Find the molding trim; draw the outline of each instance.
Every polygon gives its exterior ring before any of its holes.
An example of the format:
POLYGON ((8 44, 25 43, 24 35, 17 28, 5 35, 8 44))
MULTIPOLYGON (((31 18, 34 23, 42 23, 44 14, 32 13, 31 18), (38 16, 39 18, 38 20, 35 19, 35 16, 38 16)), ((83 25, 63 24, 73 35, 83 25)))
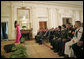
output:
MULTIPOLYGON (((24 1, 24 4, 25 3, 38 4, 49 5, 60 6, 69 7, 82 8, 83 8, 83 5, 72 4, 68 3, 70 4, 66 3, 64 3, 60 2, 62 3, 54 2, 48 2, 36 1, 24 1)), ((19 2, 15 1, 12 1, 12 3, 22 3, 23 1, 17 1, 19 2)))

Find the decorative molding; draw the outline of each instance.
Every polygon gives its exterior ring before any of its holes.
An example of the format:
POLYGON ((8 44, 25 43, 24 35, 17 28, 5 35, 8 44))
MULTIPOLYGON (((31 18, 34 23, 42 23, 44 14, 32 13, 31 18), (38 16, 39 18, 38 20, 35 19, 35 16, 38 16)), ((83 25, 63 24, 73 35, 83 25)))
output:
POLYGON ((1 16, 1 18, 9 18, 9 16, 1 16))
MULTIPOLYGON (((36 1, 24 1, 25 4, 26 3, 37 4, 50 5, 62 6, 69 7, 78 7, 79 8, 84 6, 82 5, 76 4, 76 2, 73 3, 75 4, 70 3, 58 2, 48 2, 38 1, 34 2, 36 1)), ((20 1, 16 2, 18 1, 13 1, 13 3, 22 3, 23 1, 20 1)))
POLYGON ((37 17, 40 18, 49 18, 47 17, 37 17))

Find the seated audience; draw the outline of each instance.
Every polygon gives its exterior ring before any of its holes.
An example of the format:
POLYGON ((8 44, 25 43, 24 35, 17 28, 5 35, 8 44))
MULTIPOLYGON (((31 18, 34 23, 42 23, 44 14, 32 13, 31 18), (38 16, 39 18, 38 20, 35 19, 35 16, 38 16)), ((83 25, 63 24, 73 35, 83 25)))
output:
POLYGON ((77 43, 76 43, 72 45, 72 48, 77 59, 78 58, 83 58, 83 32, 81 38, 77 43))
POLYGON ((59 26, 54 29, 55 28, 47 29, 43 29, 38 31, 36 36, 35 37, 35 41, 40 44, 42 44, 42 42, 45 38, 48 42, 49 39, 49 42, 52 47, 51 49, 55 52, 57 52, 59 56, 70 57, 72 57, 71 53, 75 54, 75 56, 81 58, 79 57, 83 57, 83 36, 82 31, 83 33, 83 28, 81 26, 81 22, 80 21, 76 21, 74 27, 71 23, 67 23, 66 25, 59 26), (73 49, 74 52, 72 52, 73 49), (81 36, 82 34, 82 38, 81 36), (78 51, 80 52, 77 52, 78 51))
POLYGON ((71 46, 79 41, 82 35, 83 29, 81 26, 81 22, 80 21, 76 21, 75 24, 75 25, 77 29, 76 28, 74 36, 69 42, 65 43, 65 52, 64 50, 65 57, 71 57, 71 46))

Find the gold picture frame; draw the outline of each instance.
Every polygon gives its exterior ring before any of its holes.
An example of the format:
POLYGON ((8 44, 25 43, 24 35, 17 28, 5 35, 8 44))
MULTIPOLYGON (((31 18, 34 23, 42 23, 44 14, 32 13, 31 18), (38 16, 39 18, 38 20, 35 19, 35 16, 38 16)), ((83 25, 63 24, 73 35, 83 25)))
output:
POLYGON ((26 25, 27 27, 27 29, 31 29, 30 20, 30 9, 25 7, 20 7, 22 8, 17 8, 17 20, 20 21, 20 25, 21 29, 23 25, 22 24, 22 20, 20 20, 20 16, 21 17, 25 16, 22 14, 21 15, 19 14, 24 12, 20 12, 21 10, 24 11, 23 10, 28 12, 26 13, 28 18, 28 21, 26 25))

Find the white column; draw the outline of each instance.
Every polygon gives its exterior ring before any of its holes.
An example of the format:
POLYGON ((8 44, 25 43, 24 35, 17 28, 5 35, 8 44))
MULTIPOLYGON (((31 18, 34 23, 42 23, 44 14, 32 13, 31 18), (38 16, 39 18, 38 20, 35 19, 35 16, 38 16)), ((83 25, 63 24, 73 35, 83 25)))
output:
POLYGON ((48 11, 48 18, 49 26, 48 24, 49 28, 53 28, 51 27, 55 28, 57 25, 57 12, 55 8, 49 8, 48 11))
POLYGON ((8 23, 8 40, 12 39, 12 11, 11 7, 12 8, 10 3, 10 14, 9 12, 10 15, 8 23))
POLYGON ((75 25, 76 18, 76 14, 75 10, 71 11, 73 12, 72 15, 72 24, 75 25))
POLYGON ((81 21, 83 24, 83 11, 81 11, 81 21))
POLYGON ((53 21, 52 24, 53 22, 53 27, 56 28, 57 26, 57 10, 55 8, 51 11, 53 11, 53 15, 52 16, 53 21))
POLYGON ((58 9, 56 7, 55 11, 56 10, 55 14, 56 16, 55 15, 56 20, 55 18, 56 24, 55 24, 57 28, 59 26, 59 22, 58 18, 59 20, 58 15, 59 17, 58 13, 58 9))
POLYGON ((79 11, 80 15, 80 20, 83 24, 83 11, 79 11))
POLYGON ((38 26, 38 20, 36 16, 36 11, 37 13, 36 8, 37 7, 32 7, 32 20, 33 32, 33 39, 37 33, 38 28, 39 24, 38 26))
POLYGON ((51 28, 50 24, 51 26, 50 19, 50 8, 47 8, 48 16, 48 21, 47 24, 49 30, 51 28))
POLYGON ((53 8, 51 8, 50 11, 50 17, 49 15, 50 19, 51 25, 50 23, 51 29, 53 27, 54 29, 54 15, 53 11, 54 13, 53 8))
POLYGON ((11 30, 12 30, 11 36, 12 34, 12 39, 14 39, 15 41, 16 37, 16 31, 14 25, 15 19, 17 19, 16 15, 17 17, 17 8, 14 7, 14 5, 11 5, 11 19, 12 23, 11 21, 12 25, 11 24, 12 28, 11 30))
POLYGON ((58 22, 58 26, 62 25, 62 16, 60 15, 62 15, 60 10, 62 9, 57 9, 57 16, 58 20, 57 18, 58 22))
POLYGON ((49 29, 52 28, 52 23, 50 23, 54 20, 51 21, 51 8, 48 8, 48 25, 49 29))
POLYGON ((80 14, 79 16, 79 11, 76 11, 76 21, 80 21, 80 16, 79 18, 80 14))

